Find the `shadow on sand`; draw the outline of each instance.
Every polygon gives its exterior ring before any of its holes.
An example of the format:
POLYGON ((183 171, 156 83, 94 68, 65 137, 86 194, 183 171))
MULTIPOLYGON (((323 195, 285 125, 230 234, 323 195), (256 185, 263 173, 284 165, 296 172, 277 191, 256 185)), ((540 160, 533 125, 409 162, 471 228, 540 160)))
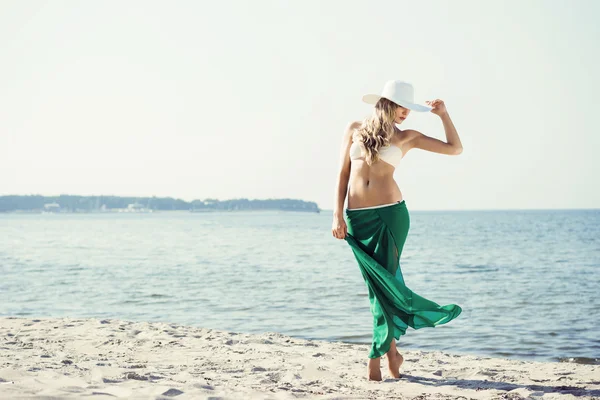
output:
POLYGON ((588 390, 580 387, 563 385, 557 386, 548 386, 536 384, 528 385, 494 381, 486 380, 452 379, 440 379, 417 376, 404 373, 400 379, 386 379, 385 382, 394 382, 400 380, 406 380, 410 382, 425 385, 438 387, 439 386, 456 386, 462 389, 481 390, 485 390, 494 389, 504 391, 510 391, 516 389, 523 388, 535 392, 552 393, 569 394, 575 396, 587 396, 595 398, 600 398, 600 390, 588 390))

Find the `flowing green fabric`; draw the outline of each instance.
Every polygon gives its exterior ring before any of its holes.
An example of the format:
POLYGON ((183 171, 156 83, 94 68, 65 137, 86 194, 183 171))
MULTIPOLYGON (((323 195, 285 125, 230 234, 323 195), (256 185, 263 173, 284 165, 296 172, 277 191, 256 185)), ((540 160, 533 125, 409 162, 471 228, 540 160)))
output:
POLYGON ((419 329, 444 324, 459 316, 462 310, 460 306, 452 304, 442 306, 415 293, 406 286, 400 267, 400 257, 410 228, 410 220, 405 200, 392 205, 368 209, 346 209, 346 218, 348 233, 345 239, 352 249, 367 287, 373 321, 373 338, 369 358, 377 358, 389 351, 393 338, 398 339, 405 334, 408 327, 419 329))

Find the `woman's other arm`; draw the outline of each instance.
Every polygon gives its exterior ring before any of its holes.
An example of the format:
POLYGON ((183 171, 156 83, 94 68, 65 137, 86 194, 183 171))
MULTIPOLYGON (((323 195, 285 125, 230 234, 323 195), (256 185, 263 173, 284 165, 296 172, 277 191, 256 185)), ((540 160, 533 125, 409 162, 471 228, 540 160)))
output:
POLYGON ((346 235, 347 231, 346 225, 343 216, 343 210, 348 188, 350 173, 350 165, 349 150, 352 143, 353 131, 361 125, 359 122, 351 122, 346 128, 344 133, 340 150, 339 167, 337 177, 334 206, 332 232, 334 236, 339 239, 343 239, 346 235))

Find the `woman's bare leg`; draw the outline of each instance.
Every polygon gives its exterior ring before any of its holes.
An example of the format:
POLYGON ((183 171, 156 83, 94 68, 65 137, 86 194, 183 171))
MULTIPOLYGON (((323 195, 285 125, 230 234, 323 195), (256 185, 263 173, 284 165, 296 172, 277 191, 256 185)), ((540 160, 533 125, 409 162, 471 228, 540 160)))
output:
POLYGON ((382 358, 378 357, 380 358, 369 358, 368 365, 368 378, 369 380, 380 381, 382 380, 382 376, 380 368, 380 359, 382 358))
POLYGON ((391 345, 389 350, 386 354, 388 359, 388 366, 391 376, 396 379, 401 377, 399 370, 404 360, 403 357, 397 350, 395 339, 392 339, 391 345))

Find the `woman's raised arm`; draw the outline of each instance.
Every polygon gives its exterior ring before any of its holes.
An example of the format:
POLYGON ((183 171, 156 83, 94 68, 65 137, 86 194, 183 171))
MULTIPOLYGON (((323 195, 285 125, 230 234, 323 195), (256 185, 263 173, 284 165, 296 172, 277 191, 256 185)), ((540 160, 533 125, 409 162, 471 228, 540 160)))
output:
POLYGON ((410 148, 419 148, 428 151, 449 155, 458 155, 462 153, 463 147, 458 134, 442 100, 438 99, 428 103, 434 108, 430 111, 441 118, 444 127, 446 138, 446 142, 427 136, 416 130, 410 130, 413 137, 410 141, 410 148))

